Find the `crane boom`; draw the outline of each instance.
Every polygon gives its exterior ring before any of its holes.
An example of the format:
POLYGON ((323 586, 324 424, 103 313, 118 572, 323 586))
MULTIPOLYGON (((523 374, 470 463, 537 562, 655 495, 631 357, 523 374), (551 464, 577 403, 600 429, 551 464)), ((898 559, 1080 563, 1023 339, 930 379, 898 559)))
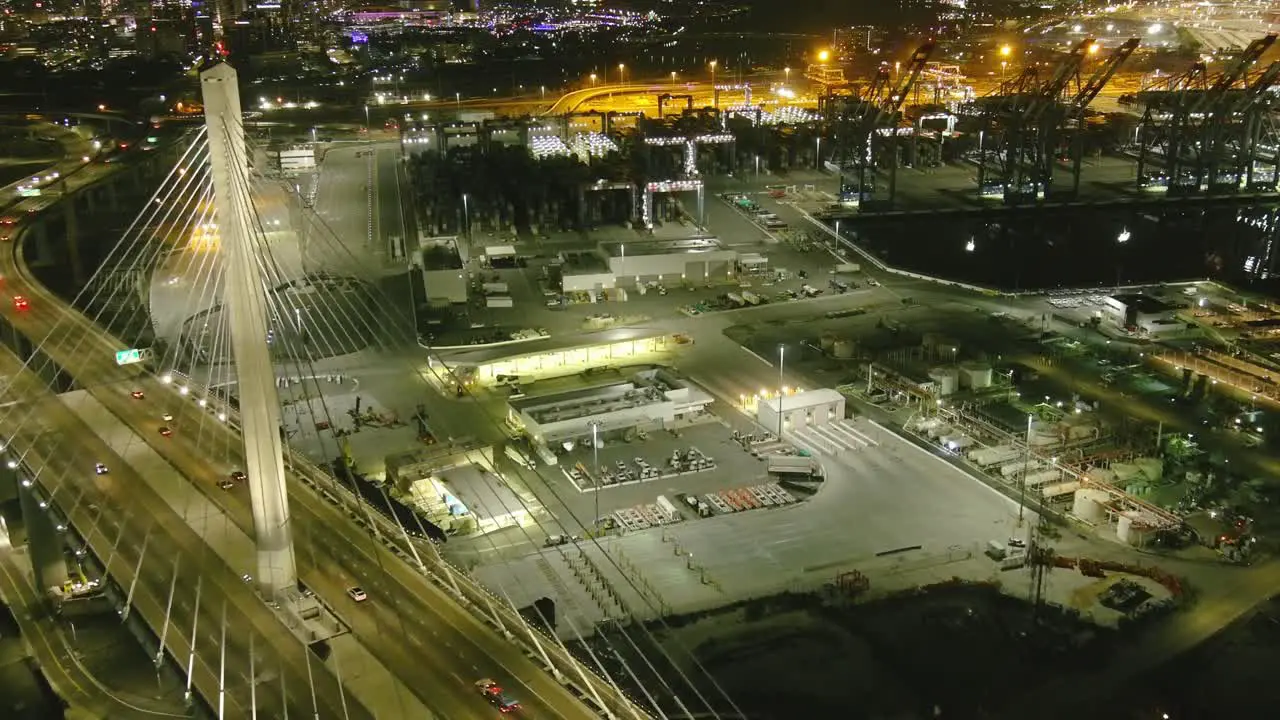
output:
POLYGON ((1072 115, 1078 118, 1092 102, 1114 75, 1122 64, 1129 58, 1139 45, 1139 39, 1131 38, 1114 49, 1106 61, 1096 68, 1085 84, 1081 87, 1072 100, 1070 104, 1072 115))

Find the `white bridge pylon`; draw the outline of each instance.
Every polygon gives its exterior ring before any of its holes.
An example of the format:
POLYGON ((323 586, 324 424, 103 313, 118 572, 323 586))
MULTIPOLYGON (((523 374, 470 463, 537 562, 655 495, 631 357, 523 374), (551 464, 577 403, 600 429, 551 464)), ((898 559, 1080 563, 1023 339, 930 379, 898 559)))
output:
POLYGON ((263 234, 252 203, 250 176, 236 71, 224 62, 200 74, 205 111, 210 168, 223 267, 223 298, 236 370, 246 473, 251 495, 257 557, 257 586, 264 597, 278 600, 289 596, 298 585, 285 480, 280 412, 275 373, 267 341, 268 333, 267 296, 256 254, 255 236, 263 234))

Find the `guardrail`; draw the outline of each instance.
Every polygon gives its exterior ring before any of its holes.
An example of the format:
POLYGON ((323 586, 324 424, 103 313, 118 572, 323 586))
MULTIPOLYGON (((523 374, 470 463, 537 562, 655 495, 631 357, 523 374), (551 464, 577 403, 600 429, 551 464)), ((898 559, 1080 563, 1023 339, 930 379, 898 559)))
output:
MULTIPOLYGON (((579 662, 551 635, 528 625, 513 607, 446 560, 432 547, 429 558, 424 559, 404 530, 388 518, 370 509, 349 489, 343 486, 330 473, 290 451, 285 457, 288 471, 357 521, 364 517, 384 544, 411 567, 470 609, 479 620, 493 627, 509 640, 520 642, 532 656, 540 658, 558 681, 574 690, 607 717, 630 717, 646 719, 651 717, 638 702, 619 691, 595 671, 579 662)), ((210 411, 225 414, 224 422, 238 433, 242 431, 239 408, 184 374, 170 371, 160 376, 161 383, 187 388, 186 395, 193 401, 214 401, 210 411), (163 381, 164 375, 170 376, 170 382, 163 381), (174 377, 184 382, 173 383, 174 377)), ((16 269, 27 284, 40 290, 45 299, 61 305, 86 331, 104 335, 103 331, 32 277, 25 261, 20 226, 12 238, 16 269)), ((58 201, 65 199, 69 193, 59 197, 58 201)))

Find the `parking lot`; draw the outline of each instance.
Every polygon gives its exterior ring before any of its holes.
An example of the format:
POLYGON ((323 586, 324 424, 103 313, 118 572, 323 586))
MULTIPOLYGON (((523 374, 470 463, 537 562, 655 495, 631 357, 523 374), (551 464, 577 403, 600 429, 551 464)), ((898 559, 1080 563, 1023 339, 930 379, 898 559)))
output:
MULTIPOLYGON (((683 522, 550 548, 530 549, 526 555, 480 566, 473 571, 479 579, 510 594, 518 606, 547 595, 581 628, 607 617, 623 617, 623 606, 640 616, 693 611, 788 589, 815 587, 855 568, 874 577, 876 572, 901 572, 908 568, 936 568, 971 558, 982 543, 1016 534, 1016 506, 946 463, 867 421, 857 421, 879 444, 824 457, 828 478, 808 501, 699 519, 691 512, 683 522)), ((648 502, 661 493, 700 492, 765 484, 763 464, 731 441, 728 430, 720 426, 721 439, 672 438, 667 445, 691 443, 715 457, 719 467, 705 479, 695 476, 602 490, 613 508, 648 502)), ((573 493, 580 503, 589 502, 594 493, 573 493)), ((634 457, 635 450, 618 448, 614 456, 634 457)))
POLYGON ((684 519, 696 519, 697 511, 677 499, 682 495, 702 495, 766 482, 766 473, 762 461, 746 452, 731 438, 732 430, 716 417, 713 421, 681 428, 674 433, 662 431, 650 432, 646 440, 629 443, 619 440, 605 443, 599 450, 600 486, 596 491, 593 454, 589 447, 580 447, 559 457, 558 468, 540 468, 539 479, 546 479, 546 488, 532 487, 539 499, 559 520, 567 534, 574 534, 580 520, 587 527, 593 523, 598 498, 600 515, 609 525, 617 522, 616 513, 657 504, 658 497, 663 496, 678 507, 684 519), (687 462, 691 453, 699 454, 704 461, 700 464, 687 462), (641 461, 650 467, 650 476, 642 478, 641 461), (675 454, 681 459, 678 466, 671 463, 675 454))

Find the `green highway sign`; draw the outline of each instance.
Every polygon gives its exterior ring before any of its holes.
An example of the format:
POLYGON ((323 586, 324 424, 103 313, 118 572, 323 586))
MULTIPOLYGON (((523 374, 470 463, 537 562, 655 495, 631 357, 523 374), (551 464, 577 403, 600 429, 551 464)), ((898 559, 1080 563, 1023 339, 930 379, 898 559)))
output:
POLYGON ((137 363, 143 361, 143 351, 140 349, 131 349, 116 352, 116 361, 118 365, 124 365, 137 363))

